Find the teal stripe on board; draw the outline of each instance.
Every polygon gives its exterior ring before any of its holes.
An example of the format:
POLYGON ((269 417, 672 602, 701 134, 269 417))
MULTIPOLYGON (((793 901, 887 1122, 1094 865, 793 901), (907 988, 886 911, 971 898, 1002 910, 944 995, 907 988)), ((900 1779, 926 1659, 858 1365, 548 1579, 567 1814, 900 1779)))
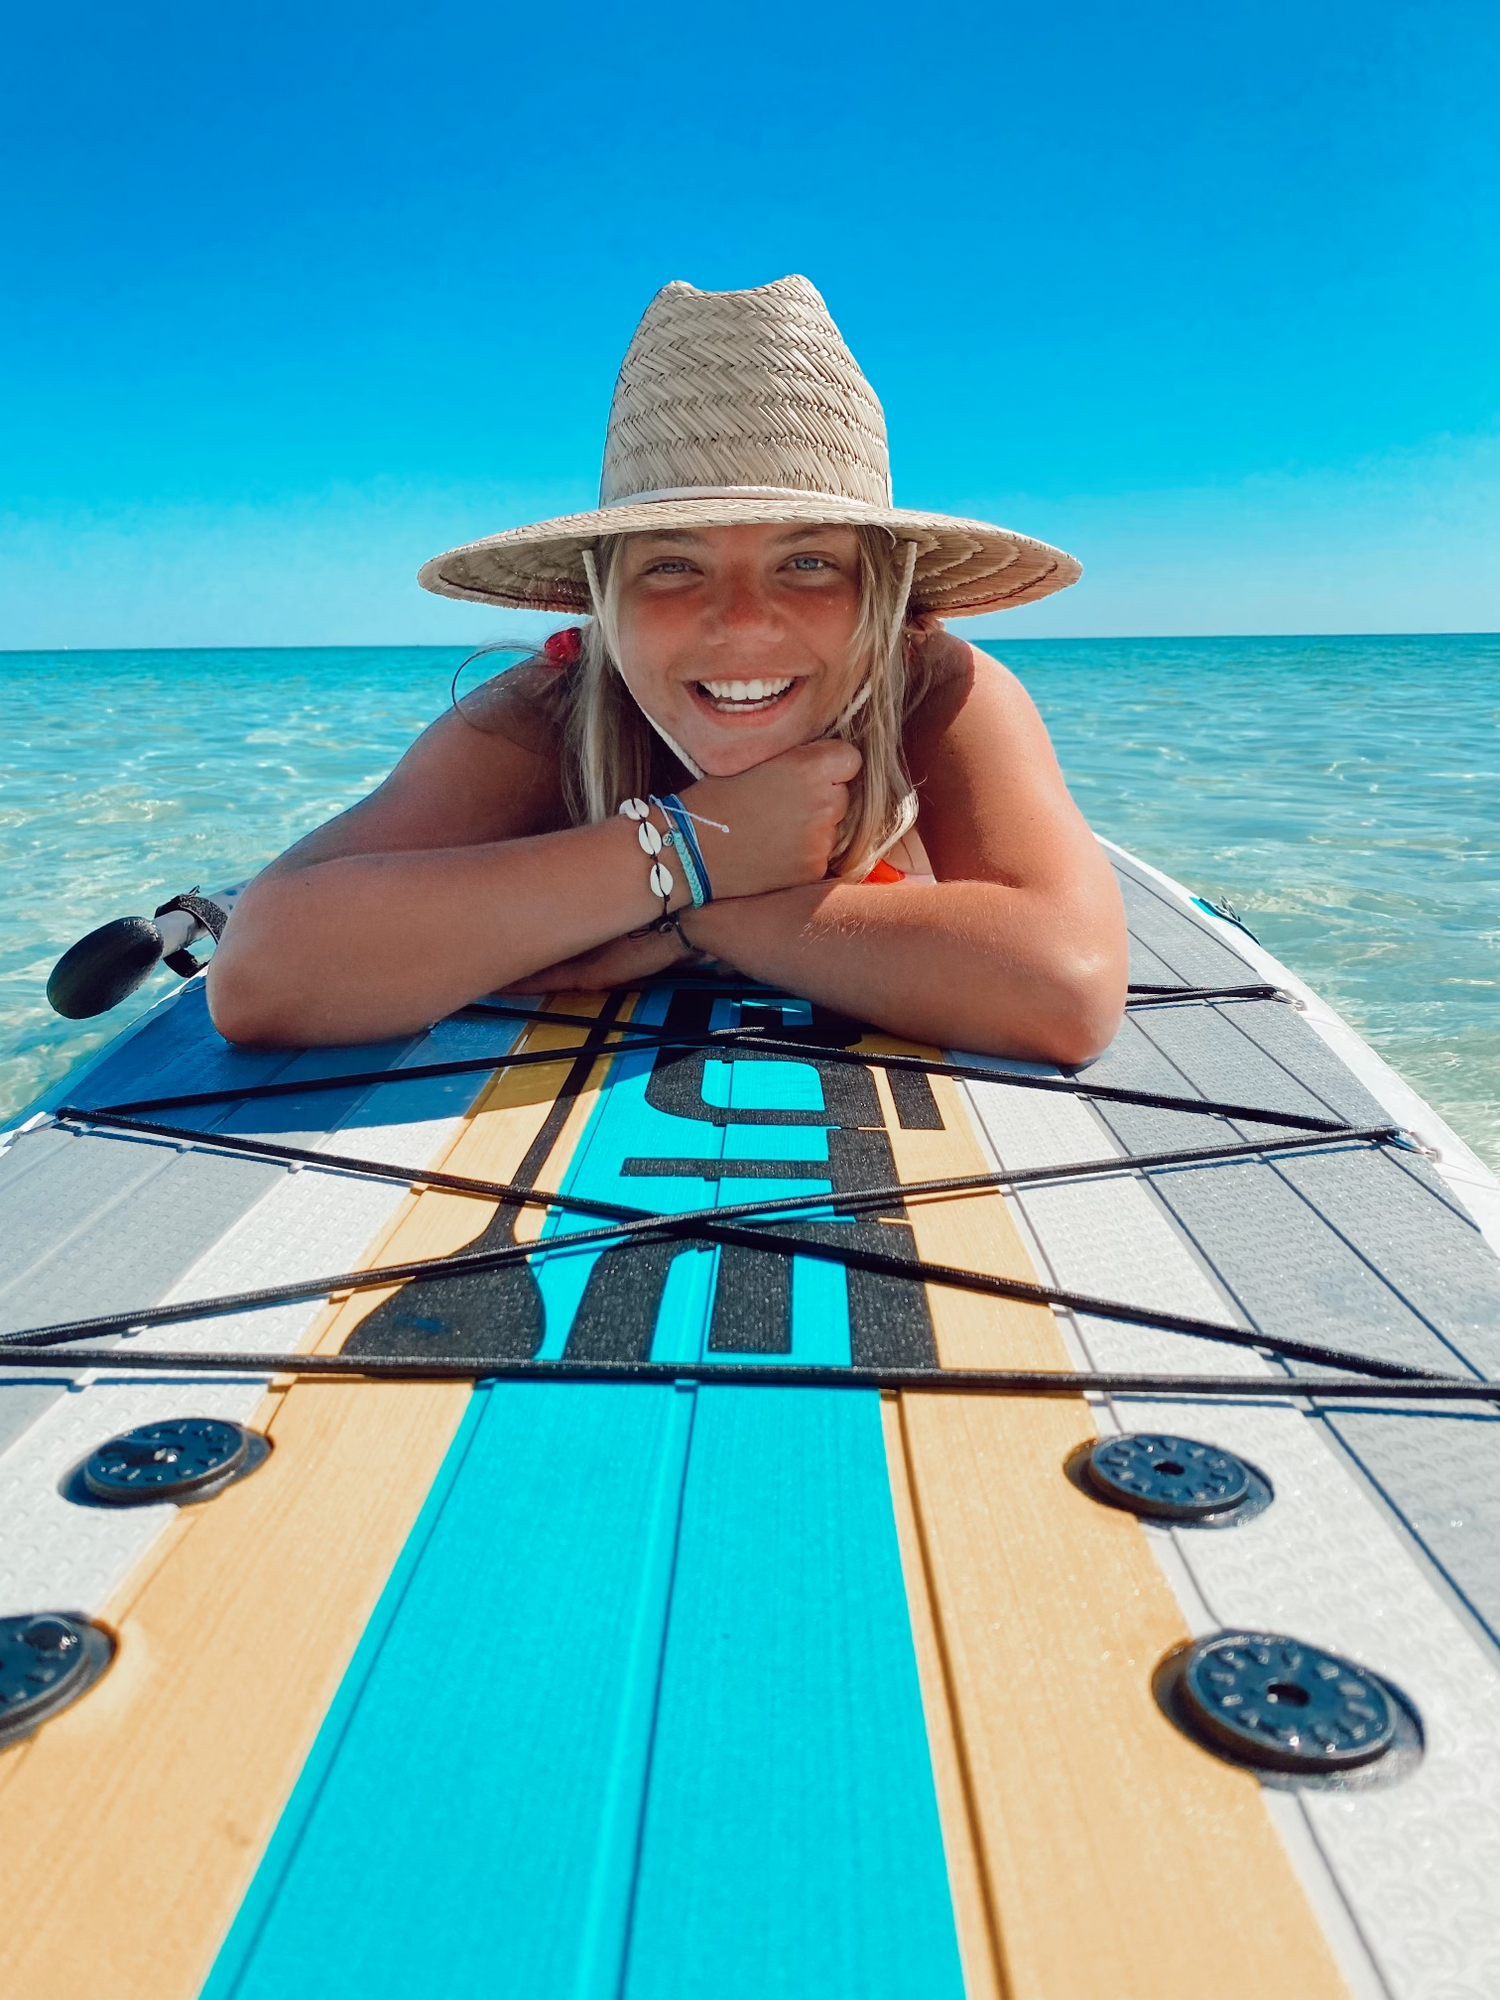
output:
POLYGON ((711 1993, 715 2000, 764 2000, 767 1995, 848 2000, 958 2000, 963 1988, 890 1497, 878 1398, 830 1390, 786 1391, 708 1387, 699 1390, 624 1988, 628 2000, 674 2000, 711 1993))
MULTIPOLYGON (((962 1984, 876 1396, 828 1392, 511 1383, 484 1389, 368 1633, 208 1988, 212 2000, 418 2000, 525 1994, 531 2000, 661 2000, 676 1996, 961 2000, 962 1984)), ((673 1208, 695 1205, 712 1182, 622 1177, 627 1156, 815 1160, 827 1150, 817 1126, 735 1126, 668 1117, 643 1102, 646 1058, 618 1061, 567 1177, 575 1191, 673 1208)), ((676 1358, 705 1353, 715 1254, 688 1249, 674 1261, 662 1292, 652 1352, 676 1358)), ((792 1290, 793 1355, 849 1360, 843 1274, 798 1259, 792 1290)), ((805 1066, 757 1064, 758 1076, 706 1076, 728 1099, 820 1109, 817 1074, 805 1066)), ((548 1351, 561 1351, 583 1284, 566 1254, 544 1263, 548 1351)))
POLYGON ((302 1771, 293 1796, 282 1813, 276 1831, 201 1994, 200 2000, 225 2000, 243 1990, 239 1982, 298 1849, 305 1828, 380 1654, 384 1641, 442 1512, 488 1403, 489 1384, 471 1396, 465 1414, 378 1603, 302 1771))
POLYGON ((582 2000, 580 1950, 590 1918, 601 1931, 594 1877, 601 1856, 624 1854, 626 1894, 657 1673, 664 1588, 651 1589, 657 1511, 665 1505, 667 1550, 675 1536, 681 1485, 669 1479, 676 1405, 692 1401, 671 1388, 508 1383, 477 1394, 483 1409, 414 1570, 392 1586, 352 1667, 353 1713, 331 1714, 207 1990, 211 2000, 444 2000, 509 1994, 582 2000))

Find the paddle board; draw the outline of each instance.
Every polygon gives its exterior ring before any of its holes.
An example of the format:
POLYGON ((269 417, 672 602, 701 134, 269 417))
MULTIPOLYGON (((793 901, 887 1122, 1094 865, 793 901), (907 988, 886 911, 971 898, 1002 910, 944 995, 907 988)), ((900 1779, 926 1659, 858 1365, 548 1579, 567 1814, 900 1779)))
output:
POLYGON ((901 1043, 787 994, 700 978, 463 1015, 376 1048, 251 1052, 220 1040, 193 977, 6 1134, 0 1161, 0 1616, 0 1994, 153 2000, 456 1996, 1047 2000, 1495 1995, 1500 1981, 1500 1419, 1482 1384, 1500 1377, 1500 1187, 1468 1150, 1286 967, 1168 878, 1114 849, 1132 931, 1132 1008, 1112 1049, 1076 1074, 901 1043))

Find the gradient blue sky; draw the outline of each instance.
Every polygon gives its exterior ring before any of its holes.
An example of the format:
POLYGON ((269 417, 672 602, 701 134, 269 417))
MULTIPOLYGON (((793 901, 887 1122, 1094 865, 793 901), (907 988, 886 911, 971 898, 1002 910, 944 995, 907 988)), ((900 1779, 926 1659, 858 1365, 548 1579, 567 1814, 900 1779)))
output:
POLYGON ((740 287, 799 269, 818 285, 885 403, 900 501, 998 519, 1072 548, 1088 566, 1080 587, 981 628, 1010 635, 1500 629, 1500 9, 1495 0, 1275 0, 1054 7, 819 5, 567 7, 331 0, 223 5, 83 2, 68 9, 11 6, 0 46, 0 647, 471 641, 517 621, 423 596, 411 579, 420 560, 457 540, 592 502, 612 378, 634 322, 661 282, 740 287))

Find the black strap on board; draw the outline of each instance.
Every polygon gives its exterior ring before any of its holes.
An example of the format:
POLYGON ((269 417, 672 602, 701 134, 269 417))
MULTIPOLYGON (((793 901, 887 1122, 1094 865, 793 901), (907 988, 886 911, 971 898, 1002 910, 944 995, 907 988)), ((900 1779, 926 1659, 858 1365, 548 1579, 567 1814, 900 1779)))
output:
POLYGON ((216 903, 200 896, 195 889, 173 897, 152 913, 157 918, 174 911, 181 911, 194 917, 213 938, 216 943, 220 940, 227 921, 226 912, 216 903))
MULTIPOLYGON (((1227 1102, 1096 1084, 1074 1076, 1035 1076, 985 1066, 837 1047, 818 1042, 770 1037, 757 1027, 696 1033, 657 1031, 622 1022, 617 1031, 622 1038, 595 1051, 617 1056, 662 1049, 709 1050, 732 1055, 739 1050, 785 1060, 816 1060, 886 1071, 1004 1085, 1095 1101, 1173 1110, 1292 1130, 1339 1135, 1349 1128, 1341 1120, 1227 1102)), ((144 1113, 398 1083, 420 1079, 560 1063, 575 1051, 565 1050, 525 1050, 521 1053, 249 1085, 131 1100, 95 1107, 116 1114, 144 1113)), ((589 1018, 529 1012, 524 1018, 539 1025, 583 1025, 589 1018)))
MULTIPOLYGON (((196 889, 176 896, 154 910, 155 919, 174 911, 181 911, 194 917, 209 933, 217 945, 227 922, 225 911, 216 904, 198 895, 196 889)), ((163 955, 162 963, 184 979, 193 977, 203 967, 185 946, 163 955)))
MULTIPOLYGON (((480 1252, 390 1265, 24 1330, 0 1336, 0 1347, 41 1347, 347 1290, 371 1289, 414 1278, 445 1280, 550 1255, 567 1255, 626 1242, 695 1240, 804 1257, 911 1283, 927 1283, 1016 1301, 1064 1308, 1090 1317, 1147 1325, 1391 1379, 1430 1378, 1432 1371, 1213 1321, 918 1259, 899 1258, 856 1247, 779 1234, 753 1217, 824 1210, 838 1216, 923 1195, 952 1195, 1015 1184, 1018 1176, 996 1173, 822 1196, 801 1196, 665 1215, 620 1205, 537 1191, 529 1181, 490 1183, 434 1172, 427 1174, 265 1142, 175 1128, 142 1129, 142 1136, 213 1145, 232 1150, 487 1196, 506 1204, 546 1206, 612 1218, 608 1226, 480 1252)), ((523 1164, 538 1171, 555 1139, 543 1129, 523 1164)), ((580 1090, 597 1051, 585 1051, 572 1066, 580 1090)), ((1078 1164, 1087 1172, 1119 1171, 1129 1163, 1118 1159, 1078 1164)), ((1056 1170, 1031 1170, 1025 1179, 1052 1178, 1056 1170)), ((129 1130, 135 1123, 116 1114, 111 1123, 129 1130)), ((88 1120, 89 1114, 69 1111, 69 1120, 88 1120)), ((567 1105, 555 1122, 560 1132, 567 1105)))
MULTIPOLYGON (((1392 1125, 1358 1127, 1330 1119, 1098 1086, 1071 1077, 1037 1078, 994 1069, 831 1046, 825 1038, 792 1034, 773 1039, 754 1026, 689 1035, 617 1021, 626 991, 612 992, 598 1016, 571 1015, 484 1001, 462 1011, 586 1030, 585 1041, 575 1047, 151 1099, 96 1109, 64 1106, 58 1121, 112 1128, 179 1144, 198 1145, 479 1196, 501 1203, 501 1212, 532 1206, 605 1218, 609 1226, 437 1259, 429 1259, 22 1330, 0 1337, 0 1349, 30 1350, 333 1292, 376 1288, 416 1277, 432 1280, 605 1246, 689 1239, 823 1261, 907 1282, 937 1285, 1210 1338, 1298 1360, 1355 1369, 1385 1381, 1442 1381, 1450 1377, 1344 1350, 918 1259, 888 1257, 870 1249, 778 1234, 766 1224, 777 1215, 798 1221, 852 1217, 919 1198, 956 1196, 1029 1183, 1254 1157, 1313 1146, 1400 1143, 1401 1129, 1392 1125), (755 1202, 669 1215, 537 1189, 534 1182, 597 1058, 640 1050, 695 1049, 824 1060, 1058 1090, 1072 1095, 1205 1113, 1296 1129, 1302 1137, 1109 1157, 1060 1165, 755 1202), (514 1181, 499 1183, 221 1134, 153 1124, 133 1114, 150 1110, 433 1076, 567 1062, 572 1066, 514 1181)), ((1145 996, 1202 1001, 1212 998, 1285 998, 1277 988, 1132 988, 1145 996)))
POLYGON ((1340 1377, 1211 1376, 1093 1370, 909 1369, 787 1363, 498 1361, 491 1357, 367 1354, 149 1351, 127 1347, 71 1354, 64 1360, 0 1349, 0 1369, 21 1369, 50 1377, 85 1367, 102 1371, 200 1376, 344 1378, 411 1381, 556 1382, 839 1389, 1027 1396, 1109 1394, 1209 1400, 1297 1401, 1353 1400, 1379 1406, 1393 1402, 1500 1403, 1500 1382, 1444 1376, 1381 1383, 1340 1377))

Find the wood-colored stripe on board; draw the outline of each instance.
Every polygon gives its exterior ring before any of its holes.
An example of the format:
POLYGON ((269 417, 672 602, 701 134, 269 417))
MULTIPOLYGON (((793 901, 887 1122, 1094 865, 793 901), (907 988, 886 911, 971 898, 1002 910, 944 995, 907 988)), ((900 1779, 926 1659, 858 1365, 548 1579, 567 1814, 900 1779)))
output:
MULTIPOLYGON (((1254 1780, 1195 1748, 1162 1717, 1151 1694, 1153 1668, 1189 1634, 1139 1523, 1087 1498, 1063 1474, 1067 1457, 1098 1434, 1084 1400, 906 1395, 885 1402, 888 1453, 966 1977, 975 2000, 1152 2000, 1203 1992, 1221 2000, 1333 2000, 1347 1990, 1254 1780)), ((942 1365, 1066 1368, 1072 1365, 1050 1310, 928 1288, 942 1365)), ((921 1257, 1034 1280, 1037 1275, 1001 1195, 914 1202, 909 1212, 921 1257)), ((907 1182, 987 1170, 966 1104, 950 1079, 932 1079, 945 1130, 902 1130, 884 1076, 875 1072, 899 1175, 907 1182)), ((872 1037, 871 1050, 931 1053, 872 1037)))
MULTIPOLYGON (((71 2000, 107 1992, 111 2000, 192 2000, 208 1973, 359 1639, 470 1402, 467 1384, 300 1383, 269 1395, 258 1420, 276 1446, 262 1470, 206 1505, 185 1510, 101 1616, 118 1633, 118 1659, 99 1686, 23 1744, 0 1755, 0 1993, 8 2000, 71 2000)), ((541 1129, 571 1063, 503 1071, 484 1092, 435 1166, 490 1179, 512 1176, 541 1129)), ((363 1261, 432 1256, 460 1248, 484 1228, 496 1204, 429 1190, 409 1199, 363 1261)), ((386 1293, 364 1293, 332 1306, 313 1328, 308 1347, 335 1349, 386 1293)), ((601 1059, 552 1148, 538 1183, 556 1187, 605 1071, 601 1059)), ((576 1050, 581 1031, 540 1026, 528 1031, 525 1047, 576 1050)), ((572 1012, 598 1012, 598 997, 560 996, 556 1004, 572 1012)))

